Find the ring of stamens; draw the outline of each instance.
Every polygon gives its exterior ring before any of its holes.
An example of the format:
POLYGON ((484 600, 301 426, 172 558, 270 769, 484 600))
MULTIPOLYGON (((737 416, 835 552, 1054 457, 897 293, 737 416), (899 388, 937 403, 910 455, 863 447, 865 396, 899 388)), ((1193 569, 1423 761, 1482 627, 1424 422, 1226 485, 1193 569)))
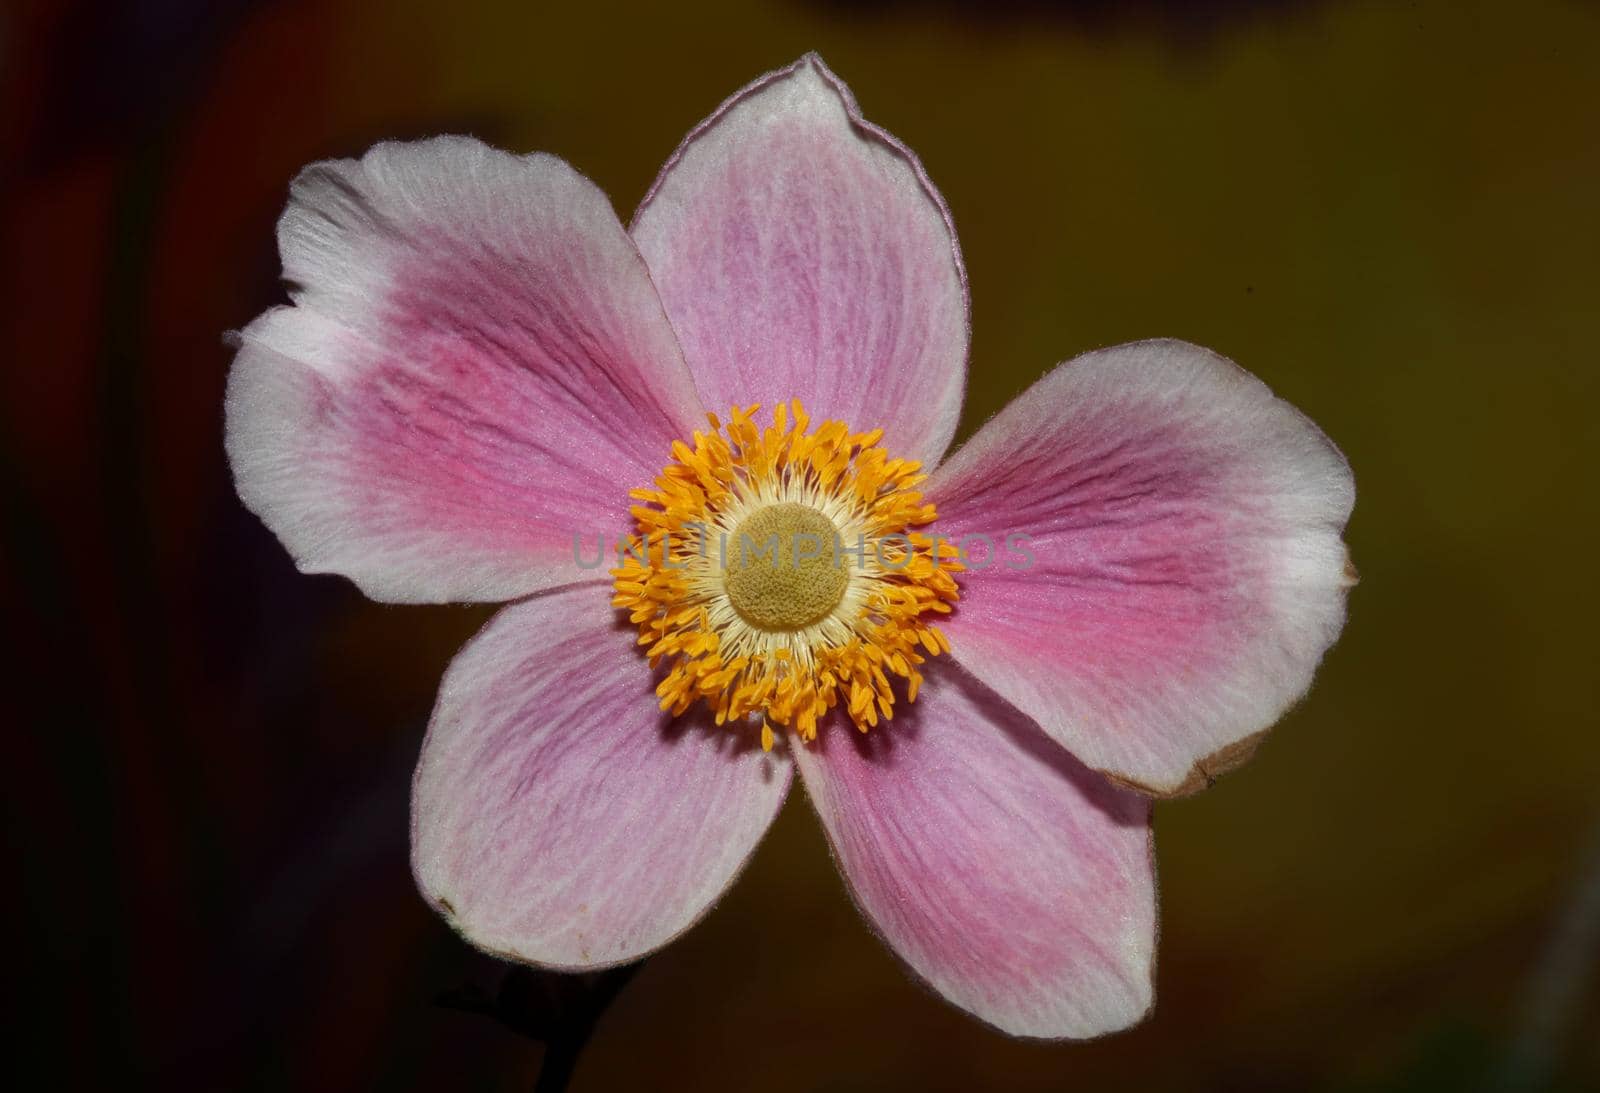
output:
POLYGON ((814 432, 799 400, 776 408, 771 426, 763 429, 751 420, 758 407, 734 408, 726 426, 709 414, 710 430, 673 444, 673 458, 651 488, 631 490, 637 532, 625 545, 614 575, 614 606, 627 610, 654 669, 665 669, 656 690, 662 708, 677 716, 703 699, 721 724, 762 717, 761 743, 771 749, 775 724, 814 740, 820 718, 838 704, 862 732, 892 718, 897 698, 891 679, 903 680, 905 701, 915 701, 925 657, 950 652, 948 638, 931 622, 959 599, 954 574, 962 568, 956 547, 918 530, 935 520, 936 511, 914 488, 925 479, 918 463, 889 457, 879 445, 882 432, 853 433, 840 421, 823 421, 814 432))

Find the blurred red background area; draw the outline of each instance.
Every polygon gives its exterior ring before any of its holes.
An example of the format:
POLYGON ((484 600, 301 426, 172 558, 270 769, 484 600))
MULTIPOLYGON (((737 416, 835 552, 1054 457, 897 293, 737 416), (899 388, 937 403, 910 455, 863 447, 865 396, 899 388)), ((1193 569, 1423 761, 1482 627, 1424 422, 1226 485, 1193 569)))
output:
POLYGON ((279 543, 236 502, 220 446, 227 332, 282 299, 272 227, 299 166, 394 139, 455 130, 569 159, 610 193, 624 220, 684 131, 751 77, 818 48, 876 120, 915 147, 952 207, 971 274, 975 338, 964 436, 1054 363, 1099 344, 1179 335, 1229 354, 1315 418, 1351 457, 1361 497, 1348 535, 1362 576, 1347 629, 1311 692, 1249 765, 1202 796, 1157 807, 1163 902, 1157 1010, 1142 1027, 1089 1045, 1014 1043, 955 1012, 908 981, 855 915, 798 793, 735 889, 701 926, 646 964, 601 1021, 573 1088, 1375 1090, 1589 1088, 1600 1079, 1595 974, 1600 875, 1600 735, 1596 731, 1596 290, 1600 9, 1584 4, 791 3, 584 9, 461 0, 447 5, 162 0, 8 8, 3 23, 3 594, 15 679, 8 730, 12 1067, 65 1088, 148 1082, 201 1089, 528 1088, 542 1063, 539 1046, 437 1000, 468 985, 492 989, 504 969, 465 948, 414 894, 406 853, 408 780, 441 671, 489 609, 379 607, 340 578, 299 576, 279 543))

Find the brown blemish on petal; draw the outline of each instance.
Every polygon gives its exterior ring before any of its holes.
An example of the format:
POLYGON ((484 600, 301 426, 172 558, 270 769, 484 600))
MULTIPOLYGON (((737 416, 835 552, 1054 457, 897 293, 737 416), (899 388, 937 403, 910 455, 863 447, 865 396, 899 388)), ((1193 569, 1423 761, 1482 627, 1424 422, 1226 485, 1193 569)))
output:
POLYGON ((1354 566, 1352 561, 1347 555, 1344 566, 1344 578, 1346 587, 1353 587, 1359 583, 1360 577, 1358 572, 1354 566))
POLYGON ((1159 788, 1148 786, 1126 776, 1112 771, 1099 771, 1105 778, 1122 788, 1160 799, 1170 799, 1190 796, 1210 787, 1217 779, 1242 765, 1251 758, 1269 730, 1263 730, 1217 750, 1197 761, 1183 781, 1175 788, 1159 788))

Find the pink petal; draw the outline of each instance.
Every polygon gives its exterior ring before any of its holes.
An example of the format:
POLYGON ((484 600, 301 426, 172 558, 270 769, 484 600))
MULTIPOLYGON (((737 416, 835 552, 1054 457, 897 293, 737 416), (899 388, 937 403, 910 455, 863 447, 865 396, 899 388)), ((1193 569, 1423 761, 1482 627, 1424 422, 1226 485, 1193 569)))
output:
POLYGON ((484 950, 530 964, 578 970, 629 961, 666 944, 701 918, 733 880, 778 811, 792 777, 789 762, 762 752, 752 733, 668 719, 656 709, 652 675, 601 588, 581 585, 505 608, 456 656, 445 677, 416 772, 413 801, 413 867, 421 891, 467 940, 484 950))
POLYGON ((1340 633, 1353 574, 1340 535, 1354 502, 1354 483, 1343 455, 1309 420, 1232 362, 1188 343, 1160 339, 1092 352, 1057 368, 985 426, 924 487, 941 514, 937 530, 953 538, 982 533, 1003 547, 1008 534, 1031 535, 1032 568, 1016 550, 990 566, 961 574, 962 602, 946 628, 958 660, 1088 765, 1136 788, 1163 795, 1191 792, 1247 757, 1255 742, 1309 686, 1318 661, 1340 633))
POLYGON ((314 164, 297 178, 279 228, 279 245, 295 305, 266 312, 242 332, 228 390, 227 446, 241 497, 278 534, 304 571, 345 573, 374 598, 396 601, 499 600, 605 573, 575 564, 573 538, 582 535, 585 562, 595 558, 595 540, 630 531, 627 490, 659 474, 673 439, 689 435, 702 419, 691 381, 643 263, 599 189, 550 156, 515 157, 460 136, 412 144, 378 144, 361 159, 314 164))
POLYGON ((813 54, 746 87, 691 133, 666 165, 630 228, 654 276, 706 407, 715 410, 758 402, 768 406, 798 396, 816 418, 840 418, 861 431, 883 427, 889 452, 932 466, 945 451, 959 416, 968 339, 966 287, 960 254, 946 206, 909 149, 862 118, 847 87, 813 54))
POLYGON ((891 723, 862 735, 837 722, 812 745, 795 748, 796 762, 859 908, 911 970, 950 1002, 1009 1034, 1032 1037, 1085 1038, 1127 1027, 1140 1019, 1152 1004, 1156 898, 1148 801, 1109 785, 1038 733, 1037 729, 958 670, 934 665, 919 700, 891 723))

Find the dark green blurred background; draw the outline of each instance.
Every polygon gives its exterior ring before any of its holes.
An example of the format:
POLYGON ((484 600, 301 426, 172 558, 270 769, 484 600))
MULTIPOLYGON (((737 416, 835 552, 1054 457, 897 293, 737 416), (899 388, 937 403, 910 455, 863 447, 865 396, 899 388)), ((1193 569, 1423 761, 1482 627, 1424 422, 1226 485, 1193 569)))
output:
POLYGON ((1600 901, 1600 740, 1596 731, 1596 303, 1600 244, 1600 11, 1590 4, 1089 3, 604 5, 165 2, 11 6, 4 21, 4 611, 18 642, 7 798, 12 1029, 29 1045, 7 1061, 86 1088, 132 1073, 177 1088, 528 1088, 541 1052, 488 1021, 435 1006, 442 990, 497 981, 497 966, 466 951, 414 896, 406 866, 406 785, 440 672, 488 609, 376 607, 337 578, 305 578, 233 497, 221 454, 222 333, 282 299, 271 227, 297 167, 387 138, 466 130, 516 150, 549 149, 601 183, 625 219, 683 133, 739 85, 813 47, 853 86, 866 113, 915 148, 952 208, 971 274, 974 331, 965 436, 1052 364, 1094 346, 1163 334, 1231 355, 1312 416, 1349 454, 1360 491, 1349 539, 1364 580, 1314 690, 1248 766, 1199 797, 1157 808, 1163 904, 1157 1010, 1135 1031, 1083 1046, 1008 1042, 917 989, 857 920, 798 792, 738 887, 700 927, 647 964, 600 1024, 574 1088, 1356 1090, 1585 1088, 1600 1079, 1596 973, 1600 901))

